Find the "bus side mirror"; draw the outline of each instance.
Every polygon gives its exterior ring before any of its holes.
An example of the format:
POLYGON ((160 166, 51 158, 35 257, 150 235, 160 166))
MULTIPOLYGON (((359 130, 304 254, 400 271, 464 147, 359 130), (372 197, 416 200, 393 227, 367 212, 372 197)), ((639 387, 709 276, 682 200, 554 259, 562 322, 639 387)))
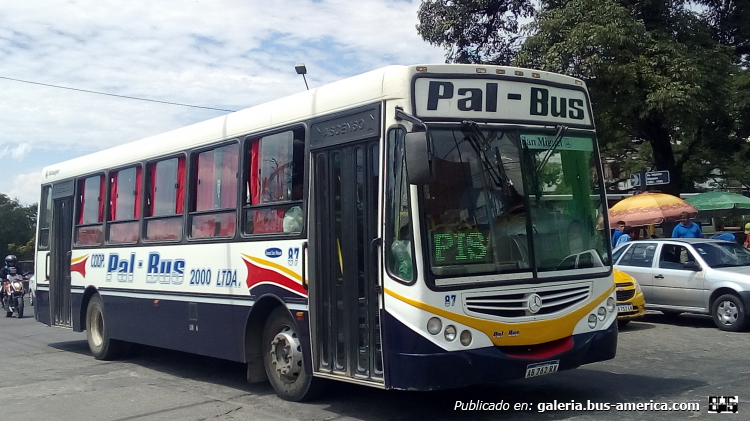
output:
POLYGON ((405 148, 406 168, 408 180, 410 184, 420 185, 429 184, 433 180, 432 163, 432 158, 428 144, 427 132, 413 132, 405 134, 405 148))

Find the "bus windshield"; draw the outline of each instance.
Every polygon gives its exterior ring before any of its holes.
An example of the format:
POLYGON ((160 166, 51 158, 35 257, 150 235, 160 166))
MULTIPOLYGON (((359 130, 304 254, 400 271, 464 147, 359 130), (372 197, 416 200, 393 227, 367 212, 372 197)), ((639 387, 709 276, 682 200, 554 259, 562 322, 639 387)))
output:
POLYGON ((562 127, 557 133, 529 130, 489 128, 466 121, 459 129, 431 129, 435 157, 432 165, 437 174, 436 181, 423 187, 424 211, 431 271, 437 277, 453 277, 468 274, 516 273, 516 277, 536 272, 538 276, 552 276, 552 271, 602 267, 609 264, 609 231, 605 229, 604 218, 605 207, 593 134, 567 134, 562 127))

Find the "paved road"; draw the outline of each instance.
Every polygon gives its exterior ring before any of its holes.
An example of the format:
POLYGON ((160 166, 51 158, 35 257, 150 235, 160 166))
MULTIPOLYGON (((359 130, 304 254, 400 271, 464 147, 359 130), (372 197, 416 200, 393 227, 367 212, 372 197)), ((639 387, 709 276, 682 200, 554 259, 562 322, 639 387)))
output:
POLYGON ((21 320, 0 318, 0 346, 2 382, 0 389, 0 420, 77 420, 369 420, 562 420, 679 420, 689 418, 720 420, 750 420, 750 332, 726 333, 714 328, 710 318, 703 316, 680 316, 675 320, 654 312, 640 322, 633 322, 620 331, 618 355, 614 360, 590 365, 580 369, 502 385, 436 392, 412 392, 384 391, 340 383, 333 385, 326 396, 312 403, 290 403, 277 399, 269 385, 250 386, 244 382, 244 365, 225 361, 147 347, 138 347, 128 360, 102 363, 90 356, 84 334, 45 326, 35 321, 32 312, 21 320), (613 408, 616 403, 700 403, 698 412, 618 411, 613 408), (739 395, 739 414, 707 414, 709 395, 739 395), (539 405, 556 403, 613 405, 609 411, 553 410, 540 412, 539 405), (457 401, 471 403, 509 404, 506 411, 453 411, 457 401), (512 408, 525 404, 529 405, 526 410, 512 408))

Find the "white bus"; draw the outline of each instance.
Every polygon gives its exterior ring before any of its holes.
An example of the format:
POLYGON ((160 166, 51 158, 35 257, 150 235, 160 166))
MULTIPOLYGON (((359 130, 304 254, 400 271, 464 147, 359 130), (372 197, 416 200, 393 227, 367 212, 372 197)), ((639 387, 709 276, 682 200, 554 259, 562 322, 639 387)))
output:
POLYGON ((42 173, 36 256, 36 317, 39 322, 86 332, 91 352, 98 359, 115 359, 132 342, 247 363, 248 382, 270 381, 281 398, 298 401, 310 396, 326 378, 387 389, 431 390, 533 377, 615 357, 617 337, 615 295, 602 172, 587 90, 581 80, 561 75, 511 67, 441 64, 387 67, 210 120, 47 167, 42 173), (571 255, 599 256, 568 265, 571 255))

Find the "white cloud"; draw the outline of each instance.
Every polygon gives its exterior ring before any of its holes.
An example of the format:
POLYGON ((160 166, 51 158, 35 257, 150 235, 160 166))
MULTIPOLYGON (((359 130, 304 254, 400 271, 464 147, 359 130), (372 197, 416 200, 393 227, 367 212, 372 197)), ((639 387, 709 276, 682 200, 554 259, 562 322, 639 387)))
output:
POLYGON ((23 205, 28 205, 34 203, 38 203, 40 196, 40 192, 39 188, 41 177, 41 171, 15 175, 12 179, 11 187, 3 193, 12 199, 17 199, 23 205))
MULTIPOLYGON (((307 81, 313 87, 390 64, 443 62, 443 51, 422 41, 416 32, 418 0, 320 0, 200 0, 191 2, 127 0, 26 0, 22 2, 3 2, 0 6, 0 77, 10 78, 129 96, 233 110, 241 109, 303 90, 305 82, 294 72, 294 63, 304 62, 308 67, 307 81)), ((0 79, 0 155, 17 160, 11 165, 0 166, 0 192, 17 191, 9 182, 16 174, 81 155, 225 114, 221 112, 116 98, 0 79)))

